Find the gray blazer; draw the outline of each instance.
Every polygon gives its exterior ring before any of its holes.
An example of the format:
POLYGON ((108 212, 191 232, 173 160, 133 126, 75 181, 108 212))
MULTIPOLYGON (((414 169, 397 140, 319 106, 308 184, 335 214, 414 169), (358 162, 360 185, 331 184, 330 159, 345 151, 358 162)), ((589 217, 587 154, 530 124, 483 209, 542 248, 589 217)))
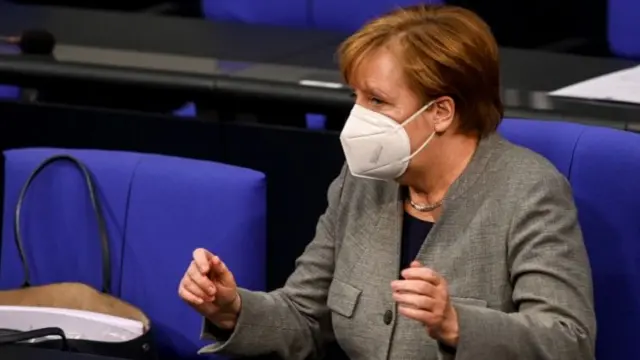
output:
POLYGON ((465 173, 449 188, 440 217, 419 252, 418 261, 439 272, 446 280, 459 318, 460 336, 455 354, 439 346, 418 322, 398 316, 389 283, 399 275, 402 202, 398 184, 351 177, 346 167, 329 188, 327 209, 318 222, 316 236, 297 261, 296 268, 283 288, 269 293, 240 290, 242 309, 236 329, 228 339, 216 339, 210 324, 205 321, 203 336, 215 341, 200 352, 244 356, 277 353, 284 359, 307 359, 321 356, 324 343, 335 339, 351 359, 364 360, 380 359, 533 360, 593 360, 596 329, 589 264, 568 182, 548 161, 533 152, 509 143, 496 134, 482 140, 465 173), (383 320, 388 310, 393 313, 392 321, 388 324, 383 320))

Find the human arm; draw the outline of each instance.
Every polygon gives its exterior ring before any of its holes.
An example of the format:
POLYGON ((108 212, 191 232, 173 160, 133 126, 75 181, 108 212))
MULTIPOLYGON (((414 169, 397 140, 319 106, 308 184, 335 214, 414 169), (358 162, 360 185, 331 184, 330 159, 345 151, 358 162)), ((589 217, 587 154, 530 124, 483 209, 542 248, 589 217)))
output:
POLYGON ((329 311, 326 306, 327 292, 333 276, 334 264, 334 231, 338 205, 341 198, 347 170, 343 168, 341 173, 330 185, 328 193, 328 208, 319 219, 315 237, 296 262, 296 268, 283 288, 269 293, 248 291, 243 289, 238 289, 241 301, 241 308, 235 328, 227 337, 220 337, 220 332, 208 321, 204 320, 203 338, 212 339, 214 343, 201 349, 200 353, 214 353, 237 356, 251 356, 275 353, 286 359, 305 359, 318 357, 322 350, 323 344, 332 334, 329 311))

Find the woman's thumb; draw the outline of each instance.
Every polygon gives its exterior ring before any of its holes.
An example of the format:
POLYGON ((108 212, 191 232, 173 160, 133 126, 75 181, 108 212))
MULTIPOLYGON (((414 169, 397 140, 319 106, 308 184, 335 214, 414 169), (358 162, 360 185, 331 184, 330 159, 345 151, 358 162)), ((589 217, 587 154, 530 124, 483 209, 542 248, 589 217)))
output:
POLYGON ((226 287, 230 287, 235 288, 236 284, 234 278, 232 274, 223 261, 218 257, 214 256, 211 261, 211 269, 210 274, 211 280, 217 281, 226 287))

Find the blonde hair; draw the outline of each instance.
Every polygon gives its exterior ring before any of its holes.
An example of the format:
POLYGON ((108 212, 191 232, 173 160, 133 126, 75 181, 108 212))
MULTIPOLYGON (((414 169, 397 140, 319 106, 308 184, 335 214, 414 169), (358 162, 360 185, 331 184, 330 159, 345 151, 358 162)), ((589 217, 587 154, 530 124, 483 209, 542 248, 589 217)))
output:
POLYGON ((503 107, 500 97, 500 82, 498 46, 487 24, 471 11, 456 6, 418 5, 395 10, 368 23, 357 32, 344 41, 339 48, 338 53, 342 75, 347 83, 353 84, 353 77, 362 60, 383 47, 388 46, 396 52, 403 67, 404 74, 413 90, 423 97, 424 102, 442 96, 449 96, 454 99, 457 112, 460 116, 459 131, 466 133, 476 133, 482 136, 495 132, 503 116, 503 107))

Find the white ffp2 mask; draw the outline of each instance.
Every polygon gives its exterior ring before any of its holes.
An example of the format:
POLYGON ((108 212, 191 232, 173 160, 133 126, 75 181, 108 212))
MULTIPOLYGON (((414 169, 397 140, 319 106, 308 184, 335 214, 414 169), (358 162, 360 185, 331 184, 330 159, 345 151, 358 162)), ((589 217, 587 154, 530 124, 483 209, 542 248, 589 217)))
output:
POLYGON ((415 119, 435 102, 431 101, 420 109, 400 125, 392 119, 384 115, 355 104, 340 135, 340 139, 349 169, 354 176, 359 177, 380 180, 393 180, 403 175, 407 168, 410 160, 412 158, 425 148, 435 135, 435 130, 416 151, 411 154, 410 141, 408 135, 405 130, 405 126, 415 119))

